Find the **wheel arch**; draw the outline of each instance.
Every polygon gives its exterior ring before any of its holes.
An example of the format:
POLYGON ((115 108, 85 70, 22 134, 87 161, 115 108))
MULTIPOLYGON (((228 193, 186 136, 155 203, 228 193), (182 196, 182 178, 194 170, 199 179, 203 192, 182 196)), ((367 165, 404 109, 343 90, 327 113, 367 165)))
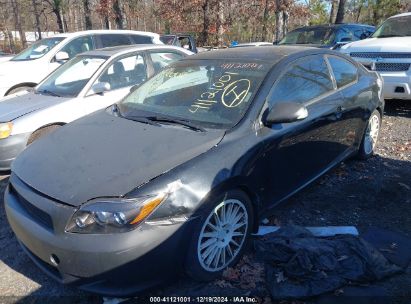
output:
POLYGON ((223 193, 232 190, 238 190, 242 192, 249 198, 253 208, 253 219, 254 219, 253 223, 252 232, 257 232, 259 225, 259 218, 262 204, 260 196, 251 188, 247 182, 247 180, 239 177, 235 177, 225 181, 221 183, 215 187, 204 197, 203 202, 206 201, 211 200, 217 197, 223 193))
POLYGON ((33 131, 30 135, 27 141, 27 143, 29 143, 31 138, 33 137, 36 132, 40 131, 45 128, 47 127, 54 126, 60 126, 60 127, 66 124, 65 122, 52 122, 54 123, 50 123, 42 126, 33 131))
POLYGON ((33 87, 37 86, 37 83, 29 82, 22 82, 24 83, 20 83, 15 85, 8 89, 6 93, 5 92, 5 96, 6 96, 13 90, 20 87, 29 87, 33 88, 33 87))

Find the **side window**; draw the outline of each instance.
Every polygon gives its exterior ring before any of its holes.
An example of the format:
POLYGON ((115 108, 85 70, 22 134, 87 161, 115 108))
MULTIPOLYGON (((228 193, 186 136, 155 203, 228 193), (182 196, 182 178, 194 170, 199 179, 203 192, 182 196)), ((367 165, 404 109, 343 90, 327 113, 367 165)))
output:
POLYGON ((271 100, 275 102, 292 102, 305 103, 328 92, 333 90, 333 85, 328 68, 323 57, 321 56, 309 56, 292 63, 291 65, 276 83, 272 92, 272 96, 271 100))
POLYGON ((338 88, 342 87, 357 80, 357 75, 358 71, 356 67, 351 63, 341 58, 333 57, 329 56, 328 59, 332 69, 337 85, 338 88))
POLYGON ((116 59, 113 61, 98 79, 96 82, 107 82, 110 86, 110 90, 113 90, 135 85, 144 82, 147 78, 146 64, 144 59, 142 55, 138 54, 139 55, 133 54, 133 55, 116 59))
POLYGON ((353 32, 347 28, 342 28, 338 31, 337 38, 337 42, 346 42, 350 41, 355 40, 353 32))
POLYGON ((69 56, 69 58, 72 58, 78 54, 94 49, 92 38, 91 36, 84 36, 82 37, 76 38, 71 41, 60 50, 61 51, 66 52, 69 56))
POLYGON ((174 52, 167 52, 163 51, 161 52, 151 52, 150 55, 153 65, 155 72, 156 73, 163 68, 173 62, 181 59, 185 56, 183 54, 174 52))
POLYGON ((119 34, 102 34, 104 35, 100 35, 100 37, 101 43, 103 48, 108 47, 123 45, 129 45, 132 43, 127 35, 119 34))
POLYGON ((361 40, 366 38, 366 34, 364 33, 363 29, 356 29, 355 31, 354 29, 354 34, 355 40, 361 40))
POLYGON ((132 39, 134 44, 152 44, 152 38, 148 36, 140 35, 132 35, 130 36, 132 39))

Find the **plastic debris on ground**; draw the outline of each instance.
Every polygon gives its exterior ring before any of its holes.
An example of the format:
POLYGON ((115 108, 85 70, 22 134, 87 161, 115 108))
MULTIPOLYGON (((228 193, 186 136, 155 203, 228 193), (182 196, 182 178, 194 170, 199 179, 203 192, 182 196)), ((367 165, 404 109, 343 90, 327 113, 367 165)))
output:
POLYGON ((371 245, 360 237, 350 234, 339 234, 327 237, 317 237, 307 229, 297 226, 283 226, 274 232, 257 238, 254 242, 257 258, 265 262, 266 275, 266 283, 272 298, 276 300, 303 298, 314 296, 336 290, 348 284, 366 283, 382 279, 402 271, 400 267, 391 263, 377 250, 371 245))

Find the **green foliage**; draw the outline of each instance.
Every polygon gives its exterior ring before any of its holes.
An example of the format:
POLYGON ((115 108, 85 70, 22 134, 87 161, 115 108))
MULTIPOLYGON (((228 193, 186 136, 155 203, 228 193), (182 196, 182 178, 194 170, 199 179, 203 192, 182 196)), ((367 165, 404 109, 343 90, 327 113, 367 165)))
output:
POLYGON ((311 0, 309 3, 310 12, 311 16, 309 24, 312 25, 323 24, 328 23, 329 17, 329 15, 327 11, 327 5, 325 1, 323 0, 311 0))

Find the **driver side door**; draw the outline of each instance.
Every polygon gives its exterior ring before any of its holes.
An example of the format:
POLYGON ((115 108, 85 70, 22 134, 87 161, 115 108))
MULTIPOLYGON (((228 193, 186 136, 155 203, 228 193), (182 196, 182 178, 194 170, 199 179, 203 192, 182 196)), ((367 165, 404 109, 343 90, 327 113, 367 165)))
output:
POLYGON ((299 103, 308 109, 308 117, 303 120, 289 123, 275 124, 269 127, 265 125, 261 131, 265 144, 260 165, 266 177, 266 183, 265 187, 266 201, 273 202, 281 201, 294 193, 325 171, 344 151, 345 147, 340 145, 337 138, 338 134, 339 106, 342 99, 340 92, 336 90, 329 70, 323 55, 310 55, 290 63, 283 73, 275 83, 268 97, 267 106, 270 110, 275 103, 290 102, 299 103))

